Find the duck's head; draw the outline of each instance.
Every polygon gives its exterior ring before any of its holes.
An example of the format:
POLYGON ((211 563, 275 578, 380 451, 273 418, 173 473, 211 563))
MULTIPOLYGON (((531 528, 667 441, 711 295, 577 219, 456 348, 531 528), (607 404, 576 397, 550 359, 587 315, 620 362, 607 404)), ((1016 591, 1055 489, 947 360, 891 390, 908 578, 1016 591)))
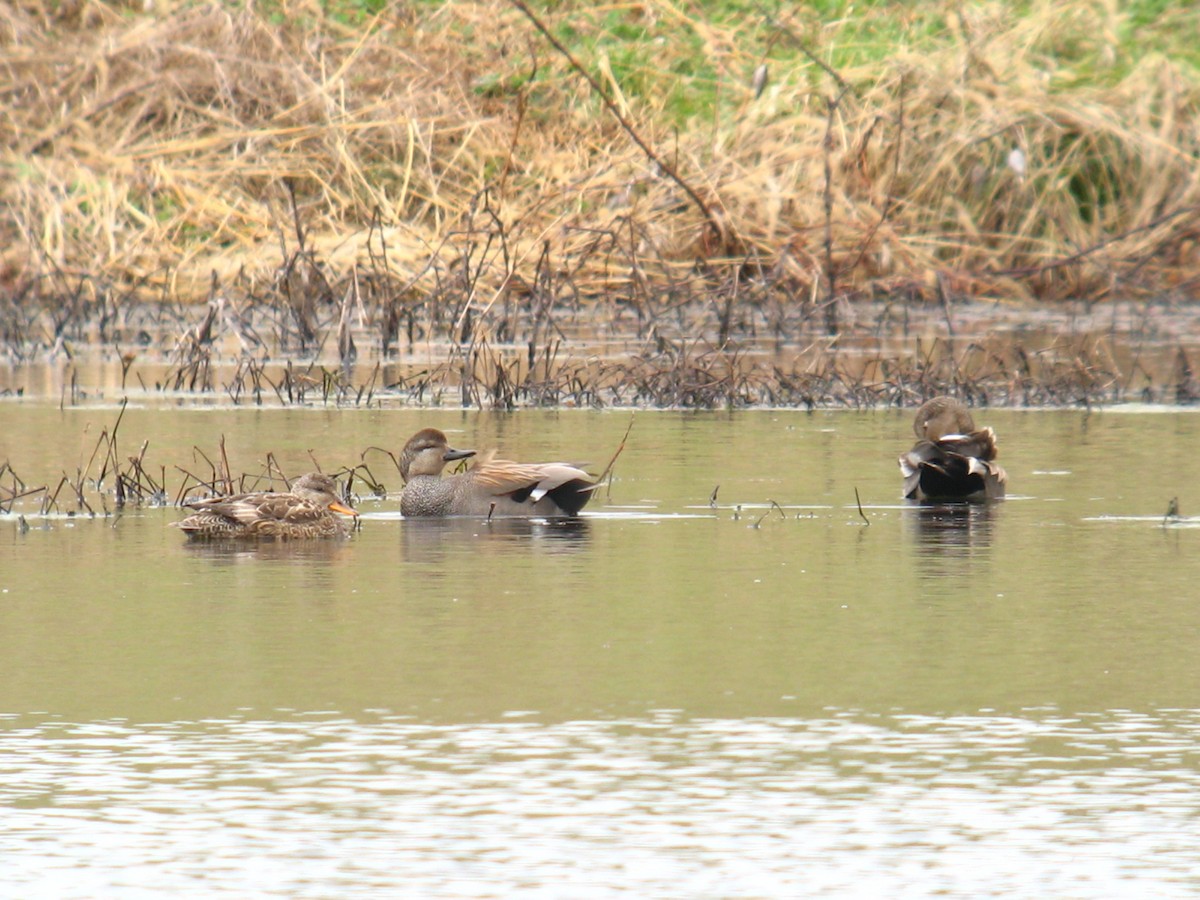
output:
POLYGON ((475 450, 458 450, 450 447, 446 435, 440 430, 433 428, 426 428, 418 432, 408 440, 401 452, 399 462, 401 476, 406 483, 414 476, 440 476, 446 463, 474 456, 475 450))
POLYGON ((948 435, 967 435, 975 430, 973 419, 967 408, 957 399, 947 396, 940 396, 931 399, 921 406, 917 412, 914 422, 914 432, 919 440, 938 441, 948 435))
POLYGON ((333 478, 323 473, 307 473, 299 478, 291 485, 291 492, 296 496, 330 510, 344 515, 357 516, 358 512, 346 505, 338 498, 336 490, 336 483, 333 478))

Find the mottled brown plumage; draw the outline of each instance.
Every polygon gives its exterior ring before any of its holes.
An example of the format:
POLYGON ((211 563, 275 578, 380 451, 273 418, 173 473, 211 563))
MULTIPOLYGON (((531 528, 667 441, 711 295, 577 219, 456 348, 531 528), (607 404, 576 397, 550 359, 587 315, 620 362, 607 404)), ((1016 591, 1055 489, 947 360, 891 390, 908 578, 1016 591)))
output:
POLYGON ((899 463, 904 480, 903 497, 929 501, 1000 499, 1005 495, 1007 476, 1005 470, 994 461, 997 455, 996 436, 990 427, 976 429, 971 414, 962 403, 952 397, 940 396, 927 401, 916 413, 913 429, 918 439, 912 450, 900 456, 899 463))
POLYGON ((588 501, 596 486, 593 479, 580 468, 564 463, 525 464, 493 458, 490 454, 480 458, 464 473, 441 477, 446 463, 476 455, 475 451, 451 449, 443 432, 428 427, 417 433, 407 442, 400 455, 400 471, 405 483, 401 496, 401 512, 407 517, 474 516, 522 516, 555 517, 576 515, 588 501))
POLYGON ((196 511, 176 524, 191 537, 222 538, 260 538, 297 539, 345 536, 348 531, 348 523, 338 515, 357 516, 355 511, 337 499, 335 480, 321 473, 309 473, 298 478, 288 492, 258 492, 189 501, 184 505, 196 511))

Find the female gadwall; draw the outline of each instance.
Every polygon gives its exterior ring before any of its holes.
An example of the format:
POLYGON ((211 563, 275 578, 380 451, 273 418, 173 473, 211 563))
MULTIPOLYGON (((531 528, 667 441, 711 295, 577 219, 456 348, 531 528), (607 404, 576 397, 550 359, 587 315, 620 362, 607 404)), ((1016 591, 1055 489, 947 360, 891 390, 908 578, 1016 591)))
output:
POLYGON ((904 498, 932 501, 998 499, 1004 497, 1007 477, 1003 468, 994 461, 997 455, 996 437, 990 426, 976 430, 971 414, 962 403, 952 397, 940 396, 927 401, 918 411, 914 423, 914 431, 918 439, 913 449, 900 456, 899 463, 904 479, 904 498))
POLYGON ((346 522, 335 513, 356 517, 358 513, 337 499, 334 479, 322 473, 309 473, 298 478, 287 492, 259 492, 188 501, 184 505, 196 511, 177 524, 188 536, 218 538, 310 538, 343 536, 349 531, 346 522))
POLYGON ((407 442, 400 455, 400 473, 405 482, 401 495, 401 513, 407 517, 474 516, 523 516, 556 517, 576 515, 588 501, 597 484, 583 469, 564 463, 524 464, 488 457, 479 458, 466 472, 442 478, 445 463, 474 456, 476 451, 451 449, 444 433, 434 428, 427 428, 420 431, 407 442))

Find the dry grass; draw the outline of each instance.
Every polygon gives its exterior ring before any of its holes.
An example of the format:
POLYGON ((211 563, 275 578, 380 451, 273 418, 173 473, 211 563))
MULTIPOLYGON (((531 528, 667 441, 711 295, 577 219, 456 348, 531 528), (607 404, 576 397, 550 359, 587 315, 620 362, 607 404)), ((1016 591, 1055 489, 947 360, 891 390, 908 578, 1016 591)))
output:
MULTIPOLYGON (((748 16, 742 27, 711 24, 686 5, 654 0, 624 9, 627 19, 692 42, 662 44, 662 54, 701 52, 717 76, 709 111, 680 120, 667 91, 624 91, 606 56, 574 50, 643 143, 680 177, 668 178, 589 91, 583 79, 510 2, 393 5, 363 25, 347 28, 311 0, 277 3, 284 27, 255 12, 208 4, 161 2, 150 13, 96 0, 76 0, 52 16, 40 2, 0 7, 1 166, 0 283, 13 290, 69 294, 83 275, 135 294, 192 300, 208 296, 212 276, 262 291, 297 277, 297 252, 330 281, 364 262, 386 269, 404 289, 450 297, 457 276, 459 313, 478 322, 547 272, 566 273, 581 298, 618 295, 634 302, 697 280, 707 285, 751 271, 792 302, 892 293, 1054 298, 1194 292, 1197 265, 1200 77, 1187 67, 1158 56, 1106 73, 1079 73, 1076 43, 1104 44, 1120 14, 1107 5, 1072 0, 1018 17, 996 3, 946 15, 952 29, 932 49, 897 46, 887 59, 838 69, 818 67, 847 36, 848 24, 748 16), (750 76, 766 60, 772 75, 756 98, 750 76), (1024 174, 1006 164, 1015 147, 1027 160, 1024 174)), ((567 4, 545 14, 555 33, 601 27, 599 19, 567 4)))

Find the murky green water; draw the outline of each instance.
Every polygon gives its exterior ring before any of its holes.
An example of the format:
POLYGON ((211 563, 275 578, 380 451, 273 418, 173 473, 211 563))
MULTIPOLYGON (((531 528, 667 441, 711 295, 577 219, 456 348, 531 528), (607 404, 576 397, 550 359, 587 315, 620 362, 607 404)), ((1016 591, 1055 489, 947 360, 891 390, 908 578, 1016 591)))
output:
MULTIPOLYGON (((612 484, 579 524, 402 521, 396 500, 362 500, 363 528, 350 542, 237 548, 188 545, 168 524, 181 516, 175 508, 133 510, 116 517, 0 519, 0 881, 18 896, 492 896, 1186 896, 1200 890, 1200 590, 1200 526, 1161 523, 1169 499, 1200 513, 1200 414, 1183 412, 996 412, 980 417, 997 428, 1013 496, 1000 505, 951 513, 901 505, 895 458, 911 439, 909 412, 638 413, 612 484)), ((270 450, 288 473, 352 464, 371 445, 395 449, 421 425, 445 427, 455 444, 500 447, 513 457, 607 462, 628 426, 629 413, 155 409, 126 411, 120 448, 166 470, 171 484, 224 434, 234 471, 257 470, 270 450)), ((50 483, 84 465, 115 410, 11 402, 0 406, 0 453, 28 482, 50 483)), ((373 471, 395 491, 400 483, 383 454, 367 454, 373 471)))

